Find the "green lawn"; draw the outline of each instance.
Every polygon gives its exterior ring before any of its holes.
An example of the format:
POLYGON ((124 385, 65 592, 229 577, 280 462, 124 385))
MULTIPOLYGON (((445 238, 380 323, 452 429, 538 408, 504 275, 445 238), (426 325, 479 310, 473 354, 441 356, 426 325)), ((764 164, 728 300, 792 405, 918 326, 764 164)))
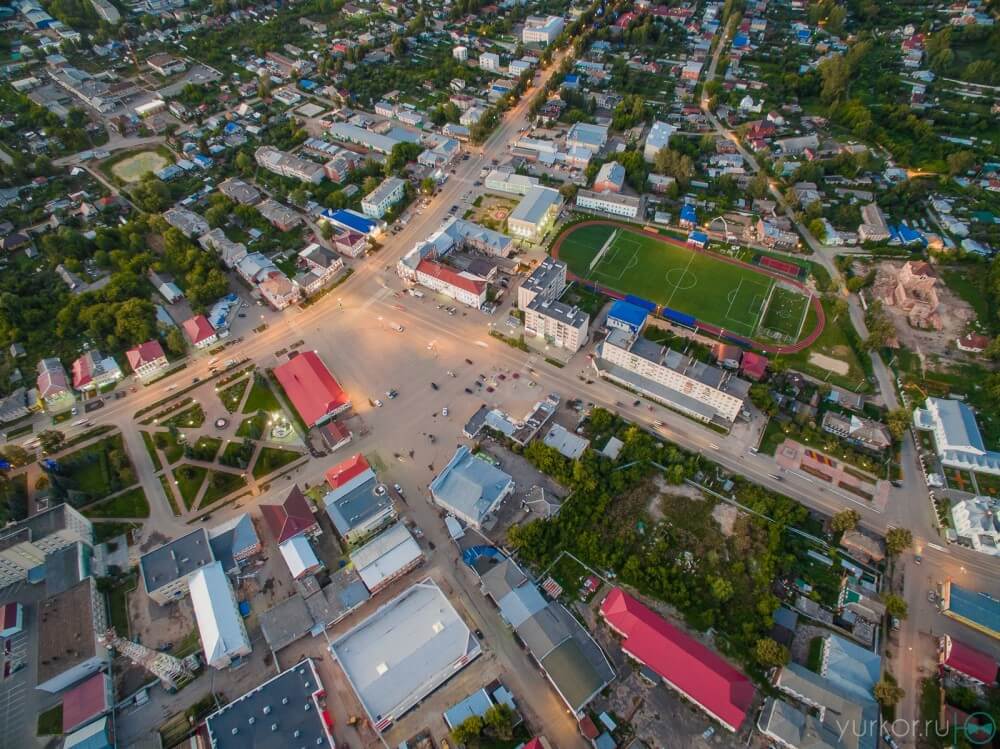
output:
POLYGON ((137 486, 95 506, 87 508, 84 512, 85 516, 93 518, 145 518, 149 516, 149 503, 142 488, 137 486))
POLYGON ((253 468, 253 477, 258 478, 267 475, 275 471, 297 459, 301 454, 294 451, 279 448, 265 447, 260 452, 253 468))
MULTIPOLYGON (((783 354, 780 358, 792 368, 827 382, 854 391, 860 387, 859 392, 868 392, 871 387, 866 378, 866 372, 850 337, 856 336, 848 315, 845 315, 834 321, 832 305, 824 299, 823 306, 826 316, 826 323, 818 339, 811 345, 802 351, 792 354, 783 354), (847 365, 847 374, 841 374, 824 367, 820 362, 810 360, 811 354, 820 354, 840 361, 847 365)), ((816 312, 810 305, 803 331, 813 330, 816 324, 816 312)))
POLYGON ((638 296, 693 316, 699 320, 743 336, 754 336, 764 308, 774 280, 752 268, 732 264, 710 254, 700 253, 653 236, 620 229, 605 254, 592 270, 589 265, 615 230, 609 226, 585 226, 570 229, 558 256, 567 263, 571 272, 602 287, 638 296))
POLYGON ((184 464, 174 469, 174 475, 181 496, 187 509, 191 509, 198 492, 203 483, 209 469, 201 467, 184 464))
POLYGON ((130 634, 127 604, 127 594, 136 588, 137 576, 133 573, 122 579, 107 593, 110 624, 114 627, 119 635, 127 638, 130 634))
POLYGON ((244 469, 249 466, 249 462, 252 457, 254 443, 250 442, 230 441, 226 446, 219 458, 219 462, 223 465, 244 469))
POLYGON ((180 511, 173 493, 171 490, 171 480, 165 472, 159 476, 162 488, 167 499, 175 516, 180 516, 180 511))
POLYGON ((244 419, 239 426, 236 432, 237 436, 252 439, 260 439, 263 435, 266 428, 268 418, 266 413, 260 412, 244 419))
POLYGON ((162 463, 156 451, 154 442, 152 437, 147 431, 140 431, 144 444, 156 471, 162 470, 162 463))
POLYGON ((168 465, 176 463, 183 455, 183 447, 171 432, 156 432, 153 436, 153 441, 158 448, 163 451, 165 457, 168 465))
POLYGON ((211 471, 208 478, 209 484, 198 508, 205 508, 224 497, 246 486, 246 481, 238 475, 220 471, 211 471))
POLYGON ((957 296, 971 305, 977 316, 978 320, 982 325, 989 326, 992 316, 988 295, 984 287, 984 281, 987 275, 985 266, 979 265, 955 266, 943 268, 941 272, 944 282, 957 296))
POLYGON ((763 319, 761 323, 761 331, 773 331, 783 340, 794 341, 798 339, 803 325, 809 299, 804 295, 781 286, 776 286, 773 291, 763 319))
POLYGON ((120 476, 114 469, 109 457, 111 451, 124 456, 124 462, 128 460, 121 435, 116 434, 112 436, 90 445, 66 456, 59 461, 64 476, 69 480, 69 488, 84 493, 88 501, 95 501, 101 499, 130 484, 135 482, 134 472, 130 469, 120 476))
POLYGON ((94 522, 95 543, 102 543, 140 527, 138 523, 118 522, 94 522))
POLYGON ((62 734, 63 710, 61 703, 37 715, 37 729, 36 734, 39 736, 54 736, 62 734))
POLYGON ((192 448, 192 457, 198 460, 209 462, 214 460, 217 453, 222 442, 220 438, 201 436, 192 448))
POLYGON ((239 408, 240 402, 247 387, 247 380, 242 380, 229 386, 218 392, 218 395, 224 406, 230 413, 235 413, 239 408))
POLYGON ((205 420, 205 414, 200 404, 195 403, 194 405, 175 414, 161 423, 164 427, 190 428, 196 428, 202 426, 205 420))
POLYGON ((265 380, 261 379, 255 379, 252 389, 242 410, 245 413, 255 414, 260 411, 271 413, 276 413, 282 409, 277 399, 265 380))

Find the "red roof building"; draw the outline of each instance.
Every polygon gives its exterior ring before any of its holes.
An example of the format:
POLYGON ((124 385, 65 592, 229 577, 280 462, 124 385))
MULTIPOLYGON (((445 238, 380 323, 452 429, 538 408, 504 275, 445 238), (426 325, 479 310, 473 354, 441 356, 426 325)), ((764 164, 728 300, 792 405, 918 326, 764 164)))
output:
POLYGON ((743 354, 740 367, 741 374, 750 379, 756 381, 760 381, 765 377, 768 364, 768 360, 766 356, 748 351, 743 354))
POLYGON ((111 708, 110 680, 106 674, 100 671, 63 694, 63 716, 62 725, 63 733, 69 733, 75 729, 108 712, 111 708))
POLYGON ((267 524, 279 545, 299 534, 319 535, 321 530, 310 505, 296 484, 291 490, 283 503, 279 505, 264 504, 260 505, 261 512, 267 524))
POLYGON ((190 341, 194 346, 199 348, 209 345, 217 340, 217 336, 215 331, 208 320, 203 314, 187 319, 182 325, 183 329, 190 341))
POLYGON ((274 369, 274 375, 297 411, 307 426, 312 427, 349 408, 351 404, 347 395, 319 357, 314 351, 306 351, 274 369))
POLYGON ((941 640, 941 663, 943 667, 959 673, 973 680, 989 686, 997 681, 998 665, 996 659, 990 655, 977 650, 956 641, 946 634, 941 640))
POLYGON ((167 364, 166 356, 162 346, 157 340, 150 340, 126 352, 126 357, 130 367, 135 373, 142 376, 144 372, 161 368, 167 364))
POLYGON ((329 469, 325 474, 327 482, 333 490, 337 489, 347 484, 357 477, 371 470, 368 462, 362 454, 359 453, 354 456, 329 469))
POLYGON ((422 284, 430 288, 442 291, 464 303, 477 306, 481 306, 485 302, 486 282, 460 273, 435 261, 424 259, 417 266, 416 271, 418 278, 422 284))
POLYGON ((585 715, 579 722, 579 727, 582 735, 586 738, 592 741, 598 737, 599 733, 598 729, 589 715, 585 715))
POLYGON ((755 689, 749 678, 716 653, 681 631, 621 589, 616 587, 603 601, 600 612, 610 628, 623 637, 622 648, 626 654, 655 671, 668 685, 693 702, 731 731, 737 731, 745 719, 755 697, 755 689))

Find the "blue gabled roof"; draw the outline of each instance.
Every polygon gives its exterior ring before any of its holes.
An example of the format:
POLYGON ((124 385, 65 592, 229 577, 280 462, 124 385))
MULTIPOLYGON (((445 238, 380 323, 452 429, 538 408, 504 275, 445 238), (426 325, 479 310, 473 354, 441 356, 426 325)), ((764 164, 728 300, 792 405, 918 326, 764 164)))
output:
POLYGON ((377 225, 375 221, 353 211, 343 209, 335 211, 331 211, 328 209, 323 211, 322 215, 330 220, 340 224, 345 227, 352 230, 366 235, 372 232, 377 225))
POLYGON ((634 328, 639 328, 644 324, 647 318, 648 314, 647 310, 622 300, 616 300, 613 304, 607 317, 619 320, 634 328))
POLYGON ((704 232, 700 231, 691 231, 688 236, 688 241, 704 245, 708 243, 709 239, 708 235, 704 232))

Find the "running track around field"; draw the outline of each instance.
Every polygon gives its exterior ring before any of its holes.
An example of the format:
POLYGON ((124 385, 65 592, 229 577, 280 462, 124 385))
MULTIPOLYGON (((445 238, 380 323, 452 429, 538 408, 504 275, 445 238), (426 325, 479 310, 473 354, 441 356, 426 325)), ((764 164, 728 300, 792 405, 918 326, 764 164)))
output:
MULTIPOLYGON (((632 233, 638 236, 652 239, 711 257, 717 260, 754 271, 760 274, 796 287, 809 298, 817 317, 817 323, 814 329, 802 340, 794 344, 786 345, 753 341, 757 349, 772 354, 788 354, 800 352, 813 344, 819 337, 825 325, 825 315, 820 298, 802 283, 785 275, 732 258, 689 245, 667 236, 638 229, 611 221, 599 220, 591 220, 574 224, 562 232, 552 245, 551 255, 557 259, 563 241, 579 228, 591 226, 606 226, 632 233)), ((722 336, 727 330, 698 320, 695 326, 713 336, 722 336)), ((619 291, 610 292, 604 284, 602 293, 620 299, 624 298, 624 294, 619 291)), ((586 285, 592 283, 570 272, 566 272, 569 278, 586 285)), ((742 339, 746 336, 736 336, 742 339)))

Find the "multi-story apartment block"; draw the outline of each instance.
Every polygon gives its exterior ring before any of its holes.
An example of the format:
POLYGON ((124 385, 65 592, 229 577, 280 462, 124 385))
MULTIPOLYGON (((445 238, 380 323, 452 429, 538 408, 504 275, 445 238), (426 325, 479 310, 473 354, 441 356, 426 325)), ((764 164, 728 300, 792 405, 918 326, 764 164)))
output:
POLYGON ((526 307, 524 328, 526 337, 541 337, 548 344, 576 352, 586 343, 589 324, 589 315, 576 307, 557 300, 546 300, 537 295, 526 307))
POLYGON ((29 571, 44 564, 46 556, 78 542, 91 546, 94 542, 93 527, 90 521, 68 504, 60 504, 0 530, 0 588, 26 580, 29 571))
POLYGON ((518 288, 517 305, 519 309, 526 310, 529 304, 537 297, 546 302, 556 300, 561 296, 566 286, 567 268, 566 263, 547 255, 518 288))
POLYGON ((726 370, 701 362, 624 330, 614 328, 600 345, 593 364, 600 376, 622 384, 695 419, 728 427, 739 416, 749 392, 750 383, 734 376, 726 370))
POLYGON ((364 214, 373 218, 380 219, 387 213, 389 209, 403 198, 405 193, 406 181, 396 177, 388 177, 376 189, 363 198, 361 207, 364 214))

